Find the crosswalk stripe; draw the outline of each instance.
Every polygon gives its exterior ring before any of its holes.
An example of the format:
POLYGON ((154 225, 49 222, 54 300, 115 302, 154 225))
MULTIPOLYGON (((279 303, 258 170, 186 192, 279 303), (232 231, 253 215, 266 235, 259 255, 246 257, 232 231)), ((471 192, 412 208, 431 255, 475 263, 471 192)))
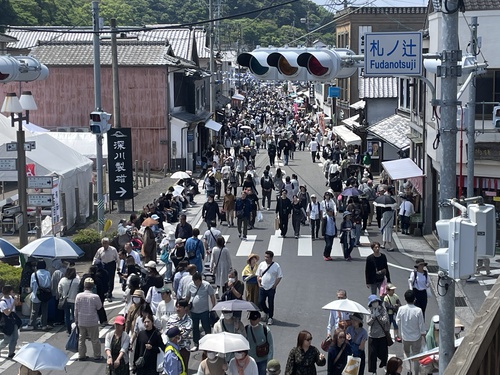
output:
POLYGON ((492 279, 480 280, 478 280, 479 285, 484 285, 482 286, 488 285, 492 285, 496 283, 497 279, 493 278, 492 279))
POLYGON ((334 242, 333 244, 331 256, 334 257, 339 257, 344 258, 342 244, 341 246, 340 240, 338 237, 336 238, 334 238, 334 242))
POLYGON ((298 256, 312 256, 312 240, 311 235, 301 235, 298 240, 298 256))
POLYGON ((247 257, 252 252, 255 242, 257 238, 257 235, 247 235, 247 239, 246 241, 242 240, 239 246, 237 251, 236 256, 243 256, 247 257))
POLYGON ((359 252, 361 257, 365 258, 372 254, 373 252, 373 250, 369 247, 360 246, 359 248, 358 246, 358 250, 359 252))
POLYGON ((360 238, 360 243, 364 245, 369 245, 371 243, 368 236, 364 235, 361 235, 360 238))
POLYGON ((273 251, 275 257, 276 256, 281 256, 282 252, 283 242, 283 238, 280 237, 280 230, 276 230, 274 235, 271 236, 269 241, 268 250, 273 251))

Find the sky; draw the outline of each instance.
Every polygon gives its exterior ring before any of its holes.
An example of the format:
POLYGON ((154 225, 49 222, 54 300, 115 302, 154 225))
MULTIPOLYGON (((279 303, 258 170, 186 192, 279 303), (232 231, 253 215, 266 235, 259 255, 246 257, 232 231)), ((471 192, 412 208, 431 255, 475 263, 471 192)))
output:
MULTIPOLYGON (((410 6, 426 6, 429 0, 367 0, 348 0, 350 4, 353 3, 353 6, 361 6, 367 3, 373 3, 373 6, 388 7, 401 6, 399 7, 405 6, 403 7, 410 6)), ((311 0, 319 5, 328 5, 334 3, 339 3, 343 0, 311 0)), ((339 6, 335 9, 342 9, 343 6, 339 6)), ((329 7, 326 8, 329 9, 329 7)))

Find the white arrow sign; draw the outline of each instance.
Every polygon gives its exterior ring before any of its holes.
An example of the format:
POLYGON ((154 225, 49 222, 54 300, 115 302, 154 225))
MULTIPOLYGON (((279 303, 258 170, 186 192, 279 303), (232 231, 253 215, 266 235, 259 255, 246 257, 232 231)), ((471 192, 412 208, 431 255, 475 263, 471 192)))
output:
POLYGON ((17 162, 16 164, 17 159, 13 158, 0 158, 0 171, 13 171, 17 170, 17 162))
POLYGON ((127 192, 127 190, 122 187, 120 187, 120 189, 115 192, 121 196, 119 197, 123 197, 127 192))
POLYGON ((49 207, 53 206, 53 199, 52 194, 28 194, 28 204, 32 206, 49 207))
POLYGON ((31 189, 51 189, 53 186, 53 177, 51 176, 28 176, 28 188, 31 189))

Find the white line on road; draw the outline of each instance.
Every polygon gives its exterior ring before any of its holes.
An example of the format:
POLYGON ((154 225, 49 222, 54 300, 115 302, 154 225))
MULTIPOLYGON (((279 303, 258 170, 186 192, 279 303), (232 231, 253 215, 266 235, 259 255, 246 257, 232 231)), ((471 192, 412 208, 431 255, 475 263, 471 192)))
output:
POLYGON ((298 256, 312 256, 312 242, 311 235, 301 235, 298 240, 298 256))
POLYGON ((276 256, 282 256, 283 239, 280 235, 280 230, 276 230, 274 235, 270 236, 270 240, 268 246, 268 250, 273 251, 275 257, 276 256))
POLYGON ((246 256, 250 255, 253 249, 255 242, 257 238, 257 235, 247 235, 247 240, 242 240, 239 246, 237 251, 236 256, 246 256))

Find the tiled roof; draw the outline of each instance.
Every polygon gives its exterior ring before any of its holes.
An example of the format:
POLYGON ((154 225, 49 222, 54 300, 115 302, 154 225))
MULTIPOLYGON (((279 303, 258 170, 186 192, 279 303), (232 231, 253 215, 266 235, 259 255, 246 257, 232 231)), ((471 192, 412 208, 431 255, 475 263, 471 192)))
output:
POLYGON ((210 57, 210 50, 207 45, 207 33, 205 29, 201 29, 199 28, 194 30, 196 43, 197 45, 198 57, 201 59, 209 59, 210 57))
MULTIPOLYGON (((38 45, 47 44, 52 44, 56 42, 92 42, 93 35, 90 28, 58 27, 42 27, 30 28, 28 27, 24 30, 8 29, 6 33, 7 34, 18 39, 17 43, 8 44, 8 47, 23 48, 32 48, 38 45)), ((175 56, 190 60, 193 46, 193 31, 188 28, 178 28, 144 31, 140 30, 134 31, 134 27, 122 27, 125 29, 130 30, 117 37, 118 43, 129 43, 133 41, 140 42, 156 42, 170 44, 174 52, 175 56)), ((102 42, 110 40, 111 33, 102 33, 101 38, 102 42)), ((170 25, 149 25, 153 27, 169 26, 170 25)))
POLYGON ((398 96, 398 79, 394 77, 360 77, 358 85, 359 89, 359 98, 394 98, 398 96))
POLYGON ((397 114, 395 114, 380 121, 372 125, 367 128, 368 132, 376 136, 400 150, 404 150, 410 147, 410 139, 406 136, 410 131, 410 119, 397 114))
MULTIPOLYGON (((118 53, 118 64, 122 66, 160 66, 165 65, 178 66, 180 65, 194 67, 194 65, 186 60, 168 55, 169 47, 162 42, 135 42, 121 43, 117 45, 118 53)), ((57 66, 66 65, 78 65, 82 66, 93 65, 94 61, 93 52, 93 46, 91 42, 79 42, 57 43, 52 43, 38 46, 32 49, 31 55, 47 65, 53 65, 57 66)), ((111 65, 111 44, 107 42, 100 45, 100 57, 102 65, 111 65)))
MULTIPOLYGON (((477 10, 500 10, 500 0, 463 0, 466 11, 477 10)), ((440 8, 438 0, 432 0, 431 3, 432 4, 431 8, 431 12, 433 12, 440 8)), ((441 5, 441 10, 443 7, 441 5)))

